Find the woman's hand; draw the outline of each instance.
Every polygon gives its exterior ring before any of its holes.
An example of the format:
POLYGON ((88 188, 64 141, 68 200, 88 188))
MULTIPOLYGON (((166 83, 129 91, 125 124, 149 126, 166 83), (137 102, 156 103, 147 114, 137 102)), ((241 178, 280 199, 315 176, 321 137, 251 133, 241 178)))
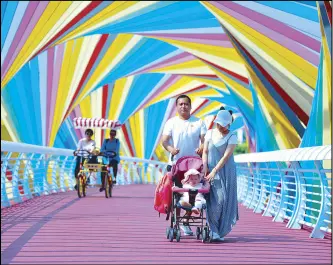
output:
POLYGON ((211 181, 214 179, 216 173, 216 169, 215 168, 211 171, 213 172, 209 172, 211 173, 205 177, 206 180, 210 182, 211 181))

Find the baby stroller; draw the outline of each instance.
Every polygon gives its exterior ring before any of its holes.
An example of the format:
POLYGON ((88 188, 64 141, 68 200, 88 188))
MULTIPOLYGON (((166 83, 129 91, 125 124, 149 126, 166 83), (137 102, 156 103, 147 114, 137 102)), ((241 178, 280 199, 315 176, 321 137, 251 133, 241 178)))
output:
MULTIPOLYGON (((206 207, 205 203, 200 211, 199 216, 193 216, 189 215, 191 212, 192 208, 182 206, 179 202, 182 195, 177 192, 172 192, 172 202, 170 216, 171 224, 166 230, 167 239, 171 242, 175 239, 179 243, 181 236, 180 225, 187 226, 189 230, 191 226, 196 226, 196 237, 198 240, 201 239, 203 243, 210 241, 210 230, 206 218, 206 207), (181 209, 186 211, 184 215, 181 215, 181 209)), ((192 168, 195 169, 201 173, 203 169, 203 165, 202 161, 200 157, 192 157, 189 156, 180 158, 172 168, 171 171, 173 184, 178 187, 182 188, 182 184, 181 182, 184 178, 184 173, 192 168)), ((193 207, 195 198, 198 193, 198 190, 189 190, 189 202, 193 207)))

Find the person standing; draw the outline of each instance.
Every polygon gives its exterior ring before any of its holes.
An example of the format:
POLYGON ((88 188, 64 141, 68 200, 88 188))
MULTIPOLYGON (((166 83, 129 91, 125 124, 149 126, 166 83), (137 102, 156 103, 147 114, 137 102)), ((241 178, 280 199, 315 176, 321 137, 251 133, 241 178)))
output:
POLYGON ((223 241, 225 236, 231 232, 232 228, 239 219, 238 211, 237 190, 237 184, 236 165, 234 161, 233 153, 237 144, 237 137, 236 132, 230 131, 230 126, 233 120, 231 111, 221 110, 218 113, 214 121, 217 125, 215 129, 211 129, 206 133, 203 154, 203 160, 206 170, 204 173, 206 175, 205 179, 210 182, 210 191, 207 202, 207 217, 210 228, 212 232, 212 237, 213 241, 223 241))
MULTIPOLYGON (((178 159, 185 156, 198 156, 202 155, 205 134, 207 130, 205 124, 202 120, 191 115, 191 99, 186 95, 179 95, 176 100, 176 105, 177 111, 179 116, 176 116, 168 120, 165 125, 162 135, 162 147, 170 153, 169 160, 169 165, 175 164, 178 159)), ((189 226, 187 225, 181 226, 181 227, 185 234, 189 235, 193 234, 189 226)), ((174 183, 181 188, 181 183, 174 183)))

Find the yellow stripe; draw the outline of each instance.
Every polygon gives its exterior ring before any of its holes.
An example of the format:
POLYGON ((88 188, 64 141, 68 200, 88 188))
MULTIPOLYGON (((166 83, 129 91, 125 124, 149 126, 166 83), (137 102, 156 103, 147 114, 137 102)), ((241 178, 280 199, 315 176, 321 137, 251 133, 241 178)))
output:
POLYGON ((204 89, 192 92, 189 92, 188 95, 191 95, 193 97, 222 97, 220 93, 219 93, 214 89, 210 88, 206 88, 204 89))
POLYGON ((136 157, 144 157, 142 156, 141 133, 141 129, 139 113, 137 111, 129 120, 129 122, 131 133, 132 138, 134 143, 133 144, 134 149, 136 157))
MULTIPOLYGON (((220 80, 212 80, 208 78, 194 77, 190 77, 189 75, 189 78, 193 78, 191 79, 196 80, 214 88, 215 88, 224 92, 228 92, 228 90, 225 84, 225 83, 220 80)), ((214 74, 216 73, 213 70, 214 74)))
POLYGON ((46 8, 35 27, 33 29, 27 40, 10 67, 9 70, 1 82, 2 89, 7 83, 16 73, 28 59, 32 56, 32 52, 43 39, 46 35, 52 28, 54 25, 66 11, 72 2, 70 1, 50 1, 46 8))
POLYGON ((82 115, 83 118, 92 118, 91 107, 91 98, 89 97, 87 97, 81 101, 80 104, 80 108, 82 115))
POLYGON ((279 143, 280 149, 284 149, 297 148, 300 143, 300 137, 295 129, 276 102, 271 96, 259 79, 254 74, 250 73, 253 84, 258 96, 263 105, 266 110, 266 118, 272 121, 270 125, 274 132, 275 127, 275 136, 279 143))
POLYGON ((153 70, 149 71, 150 72, 167 72, 175 70, 184 69, 189 69, 201 67, 205 67, 208 65, 197 59, 193 59, 195 60, 191 60, 180 63, 170 65, 165 67, 157 68, 153 70))
POLYGON ((292 52, 286 48, 262 34, 258 32, 226 13, 207 2, 203 1, 202 3, 209 9, 213 10, 215 14, 218 14, 217 19, 221 18, 227 21, 236 29, 240 32, 257 46, 263 50, 279 63, 287 69, 296 76, 302 80, 313 88, 315 87, 317 74, 318 69, 300 56, 292 52))
POLYGON ((86 85, 83 90, 78 97, 75 102, 80 102, 82 96, 86 94, 89 90, 93 89, 93 85, 95 84, 103 78, 109 73, 105 73, 106 69, 110 66, 115 58, 132 38, 133 36, 134 35, 126 34, 120 34, 114 41, 106 52, 101 60, 97 66, 94 72, 91 77, 86 84, 86 85))
POLYGON ((168 39, 169 38, 155 38, 163 41, 178 46, 176 47, 188 48, 192 50, 196 50, 202 52, 219 57, 241 63, 242 62, 237 53, 233 48, 227 48, 223 47, 204 44, 198 43, 193 43, 184 41, 168 39))
POLYGON ((220 102, 212 101, 208 104, 208 105, 202 108, 202 109, 195 113, 195 116, 199 118, 202 118, 214 110, 218 110, 222 105, 220 102))
POLYGON ((70 85, 72 81, 76 65, 77 67, 77 62, 81 49, 83 42, 83 38, 74 41, 70 41, 66 44, 65 49, 59 80, 59 84, 58 84, 54 115, 51 132, 50 142, 50 146, 52 146, 59 128, 61 124, 62 118, 63 118, 65 109, 63 107, 63 103, 66 102, 66 98, 70 89, 70 85))
POLYGON ((124 101, 128 92, 129 88, 126 89, 127 78, 122 78, 120 79, 119 79, 115 82, 114 87, 112 91, 112 96, 110 104, 109 113, 108 119, 112 120, 116 120, 119 119, 120 111, 123 107, 124 101), (125 96, 124 100, 121 99, 125 96))
POLYGON ((234 80, 230 78, 226 75, 222 73, 214 68, 212 68, 215 72, 217 76, 227 84, 233 91, 234 92, 239 95, 239 97, 243 98, 245 103, 249 106, 253 108, 253 104, 251 91, 234 80))
POLYGON ((98 13, 85 22, 76 28, 68 34, 56 42, 55 46, 56 45, 60 43, 64 42, 77 35, 81 34, 81 32, 85 31, 106 20, 107 19, 128 8, 136 4, 138 2, 136 1, 114 1, 113 3, 108 6, 104 8, 98 13))

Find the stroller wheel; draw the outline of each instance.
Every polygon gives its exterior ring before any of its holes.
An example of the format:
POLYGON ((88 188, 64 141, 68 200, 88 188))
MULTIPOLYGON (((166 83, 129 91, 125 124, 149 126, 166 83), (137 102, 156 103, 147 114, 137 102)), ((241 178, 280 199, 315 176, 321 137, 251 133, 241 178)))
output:
POLYGON ((166 230, 166 235, 167 239, 169 239, 169 235, 171 227, 167 227, 166 230))
POLYGON ((174 238, 174 229, 172 228, 170 228, 169 233, 169 238, 168 238, 170 242, 172 242, 174 238))
POLYGON ((200 239, 201 231, 200 227, 197 227, 196 232, 196 238, 199 240, 200 239))
POLYGON ((209 234, 208 227, 204 227, 202 233, 202 243, 203 243, 207 242, 209 238, 209 234))
POLYGON ((180 241, 181 233, 179 229, 177 229, 176 232, 176 241, 179 242, 180 241))

